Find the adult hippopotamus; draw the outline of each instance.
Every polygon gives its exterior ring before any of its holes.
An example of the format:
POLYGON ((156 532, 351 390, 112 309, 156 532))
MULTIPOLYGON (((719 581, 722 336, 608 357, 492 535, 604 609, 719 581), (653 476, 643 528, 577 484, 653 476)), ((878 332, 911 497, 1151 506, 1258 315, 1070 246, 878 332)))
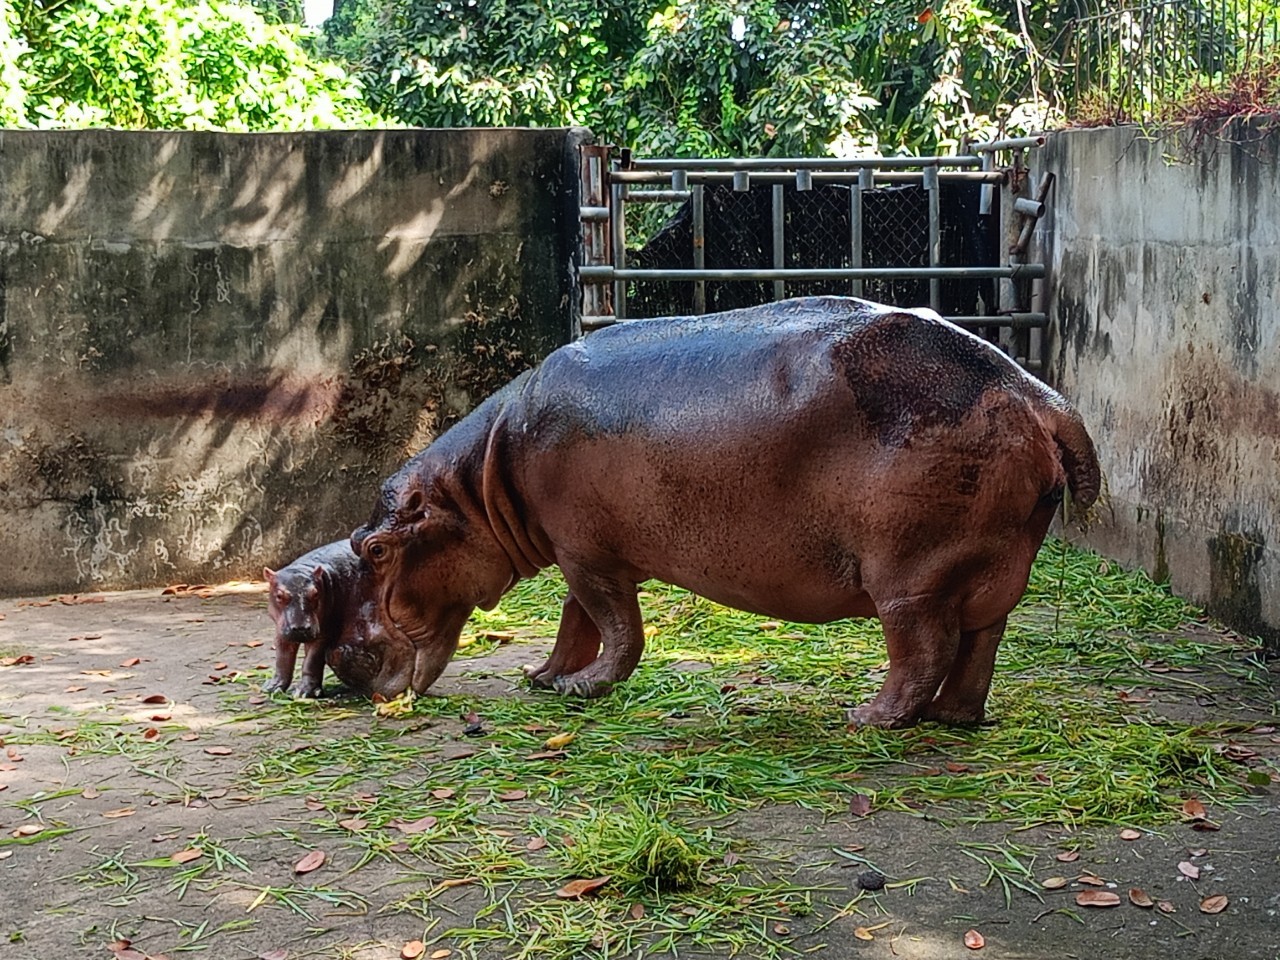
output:
POLYGON ((891 664, 879 695, 850 713, 851 722, 892 727, 927 719, 970 724, 982 720, 998 644, 1065 487, 1082 508, 1099 495, 1100 472, 1092 443, 1079 417, 1058 394, 1025 373, 997 349, 927 310, 900 310, 847 297, 802 298, 718 315, 625 322, 565 346, 497 392, 385 482, 370 521, 353 533, 352 547, 374 570, 383 628, 406 643, 382 675, 396 678, 386 697, 410 686, 421 694, 443 671, 472 609, 492 607, 519 579, 559 564, 569 589, 553 650, 547 662, 527 672, 534 684, 588 697, 603 694, 634 671, 645 643, 636 585, 653 577, 724 604, 786 621, 825 622, 848 617, 880 618, 891 664))

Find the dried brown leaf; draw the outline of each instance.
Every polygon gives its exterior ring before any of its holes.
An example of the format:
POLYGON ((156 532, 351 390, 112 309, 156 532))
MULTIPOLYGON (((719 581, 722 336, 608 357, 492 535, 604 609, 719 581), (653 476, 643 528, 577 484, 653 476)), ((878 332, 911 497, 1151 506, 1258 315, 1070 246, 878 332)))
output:
POLYGON ((1131 828, 1127 828, 1120 831, 1119 835, 1120 839, 1127 841, 1136 841, 1142 837, 1141 831, 1131 828))
POLYGON ((234 754, 232 748, 225 746, 219 746, 215 745, 204 748, 204 753, 214 756, 228 756, 234 754))
POLYGON ((122 818, 134 815, 136 811, 135 809, 126 807, 107 811, 101 815, 105 818, 109 818, 113 819, 122 818))
POLYGON ((1217 914, 1223 912, 1229 904, 1228 898, 1224 895, 1219 894, 1205 898, 1200 902, 1199 907, 1200 911, 1207 914, 1217 914))
POLYGON ((303 874, 311 872, 317 869, 325 863, 326 859, 326 853, 322 850, 316 849, 310 851, 297 861, 294 867, 294 872, 298 874, 303 874))
POLYGON ((646 914, 646 910, 643 904, 639 903, 635 903, 630 907, 629 914, 633 920, 640 920, 644 918, 646 914))
POLYGON ((404 943, 399 955, 402 960, 418 960, 425 952, 425 944, 419 940, 415 940, 404 943))
POLYGON ((1199 879, 1200 875, 1200 871, 1197 866, 1187 861, 1180 861, 1177 866, 1178 871, 1184 876, 1193 880, 1199 879))
POLYGON ((368 826, 368 822, 362 818, 356 817, 339 820, 339 825, 352 832, 359 832, 368 826))
POLYGON ((470 757, 475 755, 478 750, 474 747, 466 744, 458 743, 449 743, 444 746, 441 751, 441 755, 444 760, 456 760, 470 757))
POLYGON ((971 929, 964 934, 964 945, 971 950, 979 950, 985 947, 985 938, 977 930, 971 929))
POLYGON ((865 817, 871 812, 872 806, 870 797, 864 794, 858 793, 852 795, 849 802, 849 812, 853 815, 859 817, 865 817))
POLYGON ((1068 850, 1057 854, 1055 859, 1061 862, 1074 862, 1079 859, 1080 854, 1078 850, 1068 850))
POLYGON ((1041 884, 1044 889, 1053 890, 1061 889, 1067 886, 1071 882, 1067 877, 1056 876, 1045 879, 1041 884))
POLYGON ((434 950, 429 956, 429 960, 444 960, 452 955, 452 950, 445 948, 434 950))
POLYGON ((1191 819, 1203 819, 1206 815, 1206 810, 1202 802, 1195 798, 1190 798, 1183 803, 1182 810, 1185 816, 1191 819))
POLYGON ((137 666, 142 662, 142 658, 133 657, 121 662, 120 666, 125 668, 137 666))
POLYGON ((1114 892, 1103 890, 1084 890, 1077 894, 1075 901, 1079 906, 1104 908, 1118 906, 1122 899, 1114 892))
POLYGON ((416 820, 407 822, 398 820, 393 821, 393 825, 402 833, 412 835, 424 832, 434 827, 438 822, 438 818, 431 816, 425 816, 416 820))
POLYGON ((445 800, 453 798, 456 794, 455 790, 451 788, 438 788, 431 791, 431 795, 435 798, 441 800, 445 800))
POLYGON ((526 757, 527 760, 539 760, 562 759, 567 756, 567 751, 563 750, 551 750, 547 751, 539 751, 531 754, 526 757))
POLYGON ((526 845, 526 849, 531 852, 535 852, 544 849, 549 844, 545 837, 533 837, 526 845))
POLYGON ((1156 905, 1159 911, 1166 914, 1171 914, 1176 912, 1176 906, 1171 901, 1165 900, 1159 900, 1156 905))
POLYGON ((577 899, 588 893, 600 888, 609 882, 612 877, 606 876, 589 879, 579 879, 571 881, 557 891, 557 897, 564 899, 577 899))
POLYGON ((152 694, 141 699, 141 702, 145 704, 156 704, 169 702, 167 696, 163 694, 152 694))
POLYGON ((854 935, 857 939, 865 941, 872 941, 875 939, 873 934, 868 928, 861 926, 855 928, 854 935))
POLYGON ((527 797, 527 791, 520 789, 513 789, 497 794, 496 799, 503 802, 512 802, 522 800, 527 797))
POLYGON ((179 864, 187 863, 200 858, 204 855, 203 849, 198 847, 190 847, 170 855, 170 859, 179 864))
POLYGON ((1143 908, 1150 908, 1154 906, 1154 901, 1145 891, 1140 888, 1135 887, 1128 890, 1128 900, 1135 906, 1143 908))
POLYGON ((257 960, 288 960, 289 955, 287 950, 283 948, 279 948, 259 953, 257 960))
POLYGON ((1077 882, 1096 887, 1102 887, 1106 882, 1101 878, 1093 874, 1085 873, 1077 876, 1077 882))

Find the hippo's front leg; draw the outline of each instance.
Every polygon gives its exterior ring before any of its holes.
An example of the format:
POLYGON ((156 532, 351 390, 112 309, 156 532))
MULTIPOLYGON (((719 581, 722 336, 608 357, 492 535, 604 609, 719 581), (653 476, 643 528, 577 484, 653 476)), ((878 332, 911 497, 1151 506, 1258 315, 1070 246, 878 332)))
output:
POLYGON ((298 650, 300 644, 278 636, 276 640, 275 655, 275 671, 273 677, 263 685, 262 691, 268 693, 285 689, 292 679, 298 650))
POLYGON ((290 688, 289 693, 296 698, 317 698, 321 695, 325 658, 324 642, 317 640, 305 644, 306 651, 299 679, 290 688))
POLYGON ((890 667, 881 689, 873 700, 850 711, 848 719, 852 725, 891 728, 910 726, 924 718, 935 693, 956 662, 960 633, 955 614, 942 606, 938 598, 927 594, 876 604, 887 643, 890 667))
POLYGON ((546 662, 540 667, 525 667, 523 671, 533 686, 550 689, 560 677, 583 670, 599 656, 601 640, 600 631, 575 596, 570 592, 565 599, 554 646, 546 662))
POLYGON ((560 693, 592 698, 607 694, 615 684, 628 678, 640 660, 644 644, 643 625, 635 583, 607 579, 568 568, 562 563, 562 570, 572 593, 589 619, 598 629, 603 649, 599 656, 577 671, 553 678, 555 689, 560 693))

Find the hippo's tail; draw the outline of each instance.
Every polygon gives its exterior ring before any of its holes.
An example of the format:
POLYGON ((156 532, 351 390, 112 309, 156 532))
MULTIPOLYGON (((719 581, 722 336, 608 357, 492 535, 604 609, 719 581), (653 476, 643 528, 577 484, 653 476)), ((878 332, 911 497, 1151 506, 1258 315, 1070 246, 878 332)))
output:
POLYGON ((1060 459, 1069 485, 1074 506, 1084 512, 1097 500, 1101 490, 1101 472, 1094 445, 1079 415, 1063 403, 1049 406, 1048 425, 1058 447, 1060 459))

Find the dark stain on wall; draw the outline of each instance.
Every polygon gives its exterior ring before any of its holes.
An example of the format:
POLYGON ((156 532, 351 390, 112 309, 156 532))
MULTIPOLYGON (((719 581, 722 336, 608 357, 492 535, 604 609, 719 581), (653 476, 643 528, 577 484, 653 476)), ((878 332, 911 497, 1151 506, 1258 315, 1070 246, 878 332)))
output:
POLYGON ((1280 641, 1280 629, 1267 625, 1262 616, 1261 594, 1258 577, 1258 567, 1264 560, 1265 542, 1257 531, 1233 532, 1224 530, 1207 542, 1210 559, 1210 595, 1207 607, 1209 612, 1242 632, 1260 637, 1274 645, 1280 641))

